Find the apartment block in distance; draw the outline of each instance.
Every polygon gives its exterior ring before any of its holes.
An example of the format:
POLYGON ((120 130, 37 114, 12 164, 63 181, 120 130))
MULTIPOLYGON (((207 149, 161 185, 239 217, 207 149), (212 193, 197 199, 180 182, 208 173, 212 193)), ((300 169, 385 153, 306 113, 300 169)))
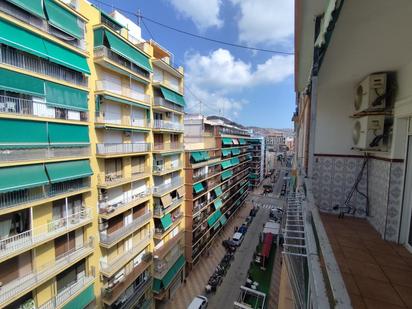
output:
POLYGON ((250 153, 252 158, 250 162, 250 188, 253 189, 257 188, 263 180, 264 178, 266 168, 265 165, 265 141, 263 137, 252 137, 254 138, 247 139, 248 149, 250 153))
POLYGON ((251 160, 246 139, 249 135, 247 131, 224 118, 211 116, 207 118, 199 115, 185 115, 185 188, 186 192, 185 201, 185 248, 188 271, 192 268, 211 245, 214 239, 219 232, 243 204, 248 194, 249 161, 251 160))
POLYGON ((155 305, 153 294, 160 299, 181 281, 184 262, 183 243, 176 242, 183 229, 183 143, 183 69, 171 66, 170 53, 155 42, 143 40, 138 26, 117 12, 110 15, 83 0, 39 0, 27 1, 7 0, 0 3, 0 193, 0 308, 151 308, 155 305))

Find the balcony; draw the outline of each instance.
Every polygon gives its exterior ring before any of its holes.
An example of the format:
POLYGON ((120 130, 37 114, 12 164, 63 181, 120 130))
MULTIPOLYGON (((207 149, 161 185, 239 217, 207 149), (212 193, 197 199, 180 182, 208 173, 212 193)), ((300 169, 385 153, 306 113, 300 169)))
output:
POLYGON ((154 212, 154 216, 159 217, 159 218, 164 216, 166 214, 174 209, 183 202, 183 198, 177 198, 179 199, 175 199, 171 204, 166 207, 164 207, 160 205, 155 205, 154 212))
POLYGON ((134 293, 122 304, 117 308, 120 309, 127 309, 132 308, 133 304, 135 307, 133 308, 146 309, 152 308, 151 305, 151 299, 146 299, 142 302, 136 303, 140 298, 141 299, 145 292, 151 284, 152 282, 152 278, 148 276, 147 278, 134 288, 134 293))
MULTIPOLYGON (((128 70, 135 74, 142 78, 146 79, 146 80, 150 78, 150 74, 139 67, 133 63, 118 55, 108 48, 104 46, 99 46, 94 48, 94 57, 95 61, 99 63, 100 58, 107 58, 111 62, 127 70, 126 76, 128 74, 128 70)), ((109 64, 107 67, 113 71, 113 67, 109 64)), ((100 65, 106 66, 103 61, 100 65)))
POLYGON ((176 177, 169 183, 164 183, 153 187, 153 195, 157 197, 161 197, 163 195, 168 192, 176 189, 180 186, 183 185, 183 181, 182 178, 178 177, 176 177))
POLYGON ((153 214, 149 211, 143 215, 135 219, 129 224, 117 230, 109 235, 101 233, 100 234, 100 243, 101 245, 106 247, 110 247, 129 234, 130 234, 149 222, 153 214))
POLYGON ((95 117, 95 121, 96 123, 112 125, 118 126, 135 127, 150 129, 150 122, 146 119, 139 119, 128 116, 130 115, 124 116, 120 113, 102 112, 97 112, 95 117))
POLYGON ((153 83, 156 83, 161 84, 171 89, 172 90, 182 94, 183 92, 183 87, 177 86, 179 85, 175 85, 171 83, 170 82, 170 81, 164 78, 158 78, 157 76, 153 76, 153 83))
POLYGON ((94 249, 93 243, 93 239, 91 239, 81 247, 67 252, 63 256, 57 257, 55 261, 50 261, 34 270, 29 274, 14 280, 2 286, 0 290, 0 303, 4 306, 15 299, 29 292, 38 286, 44 283, 82 259, 93 253, 94 249))
POLYGON ((93 276, 83 276, 63 289, 59 292, 52 298, 48 301, 42 305, 37 308, 39 309, 53 309, 58 308, 69 301, 86 287, 90 285, 95 279, 93 276))
POLYGON ((10 257, 30 248, 53 239, 64 233, 68 232, 91 222, 92 218, 90 209, 86 209, 80 212, 61 219, 53 220, 46 224, 7 238, 0 240, 0 259, 10 257))
POLYGON ((149 152, 151 148, 151 147, 150 143, 100 143, 96 145, 97 147, 96 152, 97 150, 97 155, 104 155, 102 156, 111 155, 117 155, 137 153, 142 153, 149 152))
POLYGON ((184 126, 181 123, 173 121, 167 121, 163 120, 155 119, 153 125, 153 129, 157 129, 162 130, 162 129, 167 130, 178 131, 182 131, 184 130, 184 126))
POLYGON ((163 152, 178 151, 183 151, 184 147, 183 143, 175 142, 171 142, 173 143, 155 143, 153 149, 153 151, 163 152))
POLYGON ((183 217, 183 212, 181 211, 175 211, 175 212, 172 216, 173 224, 166 228, 166 229, 162 227, 155 227, 155 229, 154 238, 160 239, 164 238, 165 235, 171 231, 180 224, 181 220, 183 217))
POLYGON ((5 64, 36 73, 49 77, 68 82, 77 85, 86 87, 88 82, 87 77, 83 74, 79 72, 72 70, 38 57, 29 54, 5 45, 0 45, 0 63, 5 64))
POLYGON ((75 111, 64 108, 55 109, 52 113, 49 105, 43 102, 39 102, 31 99, 24 99, 15 97, 0 95, 0 113, 15 115, 21 117, 35 117, 55 119, 88 122, 88 111, 75 111))
POLYGON ((30 204, 51 198, 56 199, 60 196, 78 193, 82 191, 90 188, 90 180, 91 179, 87 178, 82 179, 58 183, 51 185, 42 186, 37 188, 32 189, 28 189, 16 191, 0 194, 0 211, 12 211, 13 207, 29 205, 30 204))
POLYGON ((96 91, 100 91, 113 93, 122 96, 148 104, 150 104, 150 96, 132 89, 129 87, 120 84, 114 83, 108 80, 97 80, 96 83, 96 91))
POLYGON ((170 102, 161 97, 155 97, 154 100, 154 108, 158 107, 163 108, 164 108, 175 111, 176 112, 182 113, 184 112, 184 108, 181 106, 170 102))
MULTIPOLYGON (((122 281, 112 287, 108 288, 104 288, 102 293, 103 295, 103 302, 110 306, 124 293, 126 289, 130 287, 135 280, 151 265, 151 259, 146 259, 148 260, 144 260, 128 274, 125 277, 122 281)), ((142 295, 143 293, 152 281, 150 276, 147 276, 144 281, 143 281, 137 286, 134 289, 135 292, 131 295, 141 294, 142 295)))
POLYGON ((129 183, 136 180, 144 178, 149 176, 149 170, 143 170, 139 172, 137 172, 132 174, 131 177, 125 177, 125 176, 121 171, 117 173, 99 173, 98 176, 98 186, 102 188, 108 188, 118 186, 127 183, 129 183))
POLYGON ((183 168, 179 161, 179 164, 167 164, 157 165, 153 165, 153 174, 156 175, 161 175, 169 173, 183 168))
POLYGON ((177 245, 182 238, 184 234, 184 231, 179 231, 177 235, 170 239, 162 246, 154 250, 154 258, 156 258, 163 259, 171 249, 177 245))
POLYGON ((124 252, 111 261, 109 262, 100 262, 101 268, 101 273, 106 276, 110 277, 117 272, 128 262, 132 259, 144 249, 148 245, 152 238, 152 233, 149 232, 138 241, 140 242, 128 251, 124 252))
POLYGON ((154 272, 155 272, 154 276, 157 278, 163 278, 167 272, 175 263, 179 258, 181 256, 184 254, 183 249, 184 248, 180 247, 176 251, 173 247, 174 252, 169 254, 167 257, 168 258, 160 259, 155 256, 154 257, 154 272))
MULTIPOLYGON (((145 201, 149 198, 152 193, 152 188, 146 188, 145 190, 139 193, 134 195, 126 193, 123 196, 121 201, 115 204, 111 204, 106 201, 100 201, 98 205, 99 207, 99 212, 102 218, 107 219, 115 216, 145 201)), ((102 198, 105 199, 105 197, 102 198)))

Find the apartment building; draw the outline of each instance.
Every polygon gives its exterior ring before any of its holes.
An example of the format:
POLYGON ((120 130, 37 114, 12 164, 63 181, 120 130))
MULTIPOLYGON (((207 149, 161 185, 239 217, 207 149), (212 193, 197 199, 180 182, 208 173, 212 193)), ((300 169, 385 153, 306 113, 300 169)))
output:
POLYGON ((277 133, 273 133, 269 135, 265 136, 265 144, 267 148, 272 150, 276 152, 280 151, 280 146, 285 144, 286 140, 286 139, 285 135, 281 132, 277 133))
POLYGON ((265 140, 263 137, 253 137, 248 139, 247 138, 248 149, 251 155, 250 166, 250 176, 249 174, 250 183, 249 185, 252 190, 256 188, 260 185, 263 180, 266 173, 266 167, 265 163, 266 159, 265 140))
POLYGON ((44 0, 26 1, 9 0, 0 2, 0 174, 2 179, 0 189, 0 308, 129 308, 149 308, 154 306, 153 295, 161 300, 168 292, 184 263, 183 251, 175 239, 183 228, 183 107, 183 70, 172 66, 170 52, 156 43, 142 40, 139 27, 117 12, 110 15, 83 0, 44 0))
POLYGON ((185 201, 185 249, 188 272, 195 265, 206 252, 219 232, 243 204, 248 194, 249 163, 251 158, 246 139, 250 136, 247 131, 233 123, 223 118, 205 117, 198 115, 185 115, 185 188, 186 192, 185 201))
POLYGON ((292 241, 292 236, 299 237, 297 232, 285 235, 285 263, 288 273, 296 277, 289 280, 292 287, 311 292, 306 295, 292 294, 297 307, 311 306, 322 308, 338 306, 345 308, 387 308, 394 306, 405 308, 410 306, 410 269, 401 266, 411 260, 411 119, 412 111, 410 82, 412 78, 412 56, 406 51, 412 45, 407 33, 412 21, 407 17, 412 13, 412 3, 401 0, 395 8, 384 1, 354 1, 296 1, 296 41, 295 86, 297 95, 296 110, 294 116, 296 139, 295 146, 299 193, 289 207, 304 219, 305 242, 292 241), (308 265, 308 271, 305 275, 292 265, 308 265), (287 248, 288 243, 295 245, 295 249, 287 248), (337 214, 345 214, 343 220, 338 218, 337 214), (357 264, 361 255, 362 264, 357 264))

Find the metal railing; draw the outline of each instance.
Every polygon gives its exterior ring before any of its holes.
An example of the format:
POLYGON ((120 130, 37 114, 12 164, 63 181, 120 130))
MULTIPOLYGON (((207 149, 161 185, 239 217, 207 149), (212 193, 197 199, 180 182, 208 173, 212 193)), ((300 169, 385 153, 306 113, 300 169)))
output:
POLYGON ((155 228, 155 236, 160 237, 166 232, 170 230, 173 225, 174 227, 175 222, 179 221, 183 216, 183 212, 179 210, 173 213, 172 218, 173 224, 166 228, 166 229, 162 227, 158 228, 155 228))
POLYGON ((159 216, 163 216, 171 209, 172 209, 183 202, 183 198, 177 198, 179 199, 175 199, 171 204, 166 207, 164 207, 160 205, 155 205, 154 211, 154 215, 159 216))
POLYGON ((105 57, 109 59, 119 65, 145 78, 150 78, 150 73, 145 71, 133 63, 132 63, 121 56, 115 53, 111 50, 105 46, 99 46, 94 48, 94 57, 97 58, 101 57, 105 57))
POLYGON ((99 123, 112 124, 130 126, 142 127, 146 128, 150 128, 150 123, 147 119, 135 118, 133 116, 128 115, 124 115, 120 112, 121 113, 116 113, 110 112, 103 111, 99 112, 96 112, 96 115, 95 122, 99 123))
POLYGON ((121 201, 117 201, 113 203, 106 201, 100 201, 99 204, 99 213, 102 214, 108 214, 112 213, 117 210, 120 209, 124 208, 128 206, 132 203, 134 203, 140 199, 146 198, 148 196, 152 193, 152 189, 150 188, 146 188, 145 190, 137 194, 131 194, 131 192, 127 192, 123 194, 121 201))
POLYGON ((109 246, 115 243, 120 240, 120 239, 126 235, 131 233, 136 230, 140 227, 147 223, 150 219, 152 215, 151 211, 148 211, 143 215, 133 220, 130 224, 126 225, 121 228, 110 234, 106 234, 100 233, 100 242, 105 245, 109 246))
POLYGON ((46 103, 42 102, 35 101, 30 99, 24 99, 15 97, 0 95, 0 113, 15 114, 13 115, 36 117, 42 117, 54 119, 73 120, 88 122, 88 111, 79 111, 71 110, 64 108, 53 108, 46 103))
POLYGON ((35 202, 43 199, 52 198, 62 194, 74 193, 85 189, 90 188, 90 178, 82 178, 84 179, 75 180, 53 184, 51 185, 42 186, 32 189, 17 190, 0 194, 0 210, 35 202))
POLYGON ((183 88, 178 85, 176 85, 172 83, 168 80, 164 78, 158 78, 158 76, 153 76, 153 83, 160 83, 170 88, 175 91, 182 93, 183 93, 183 88))
POLYGON ((173 179, 172 180, 170 183, 164 183, 153 187, 153 194, 160 195, 161 195, 166 192, 176 188, 184 183, 181 177, 177 177, 173 179))
POLYGON ((132 173, 131 177, 125 177, 125 175, 120 171, 112 173, 99 173, 98 176, 98 184, 101 186, 107 186, 114 185, 119 183, 130 182, 143 176, 149 174, 149 170, 141 170, 141 171, 133 173, 132 173))
POLYGON ((129 261, 143 250, 148 244, 148 243, 152 238, 152 233, 149 232, 140 239, 137 244, 128 251, 126 251, 121 254, 111 261, 106 262, 102 261, 100 262, 101 268, 102 271, 108 273, 112 274, 116 272, 122 267, 126 264, 125 263, 129 261))
POLYGON ((93 251, 93 239, 91 239, 81 247, 67 252, 64 255, 57 257, 55 261, 49 261, 45 264, 35 269, 29 274, 18 278, 2 286, 0 290, 0 302, 2 305, 18 295, 22 295, 32 290, 37 286, 43 283, 64 270, 68 267, 68 265, 92 253, 93 251))
POLYGON ((153 128, 156 129, 166 129, 171 130, 182 131, 184 130, 184 126, 181 123, 173 121, 167 121, 163 120, 155 119, 153 123, 153 128))
POLYGON ((131 88, 121 84, 118 84, 108 80, 97 80, 96 83, 96 90, 99 91, 107 91, 112 92, 119 95, 143 102, 149 104, 150 104, 150 96, 132 89, 131 88))
POLYGON ((32 246, 56 237, 57 235, 85 224, 92 219, 90 209, 87 209, 60 219, 53 220, 46 224, 42 225, 13 236, 0 240, 0 258, 5 257, 17 251, 21 251, 32 246))
POLYGON ((155 142, 153 149, 153 150, 158 151, 164 151, 183 150, 183 143, 176 142, 168 143, 157 143, 155 142))
POLYGON ((178 169, 184 168, 183 167, 181 163, 177 164, 167 164, 157 165, 153 165, 153 173, 156 174, 171 171, 178 169))
POLYGON ((183 107, 168 101, 161 97, 155 97, 154 100, 154 106, 164 107, 178 112, 182 113, 184 112, 184 108, 183 107))
POLYGON ((68 301, 70 299, 77 294, 87 286, 94 280, 94 276, 81 276, 77 280, 61 290, 47 302, 38 307, 38 309, 53 309, 57 308, 68 301))
POLYGON ((97 154, 99 155, 114 154, 118 154, 137 153, 146 152, 150 151, 151 147, 151 143, 101 143, 96 145, 97 149, 97 154))
POLYGON ((155 256, 154 261, 154 270, 156 274, 156 277, 163 278, 163 277, 174 263, 178 260, 180 256, 182 256, 183 252, 182 248, 178 248, 177 250, 173 247, 174 252, 173 252, 166 257, 162 259, 157 259, 155 256))
POLYGON ((0 63, 9 65, 36 73, 68 82, 74 84, 82 86, 87 86, 88 81, 87 77, 83 73, 76 71, 70 69, 54 63, 39 57, 34 56, 25 52, 18 50, 8 46, 0 44, 0 63))
MULTIPOLYGON (((133 293, 128 294, 127 293, 128 297, 123 304, 116 308, 121 309, 127 309, 132 308, 132 305, 143 296, 144 293, 147 289, 149 285, 152 281, 152 277, 148 276, 146 276, 143 281, 140 282, 137 286, 133 287, 133 293)), ((143 309, 150 308, 148 307, 144 307, 147 305, 148 301, 147 299, 146 301, 139 305, 138 303, 135 308, 143 309)), ((126 293, 123 294, 126 296, 126 293)))

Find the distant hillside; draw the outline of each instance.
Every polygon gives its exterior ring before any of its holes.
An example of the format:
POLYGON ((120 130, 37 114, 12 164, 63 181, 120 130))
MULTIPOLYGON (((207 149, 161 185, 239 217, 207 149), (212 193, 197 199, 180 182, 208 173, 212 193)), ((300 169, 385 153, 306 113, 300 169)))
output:
POLYGON ((293 129, 288 129, 290 128, 284 129, 267 128, 253 127, 247 127, 247 129, 253 130, 254 133, 258 135, 267 136, 273 134, 280 133, 280 132, 285 134, 287 136, 292 136, 293 134, 293 129))

